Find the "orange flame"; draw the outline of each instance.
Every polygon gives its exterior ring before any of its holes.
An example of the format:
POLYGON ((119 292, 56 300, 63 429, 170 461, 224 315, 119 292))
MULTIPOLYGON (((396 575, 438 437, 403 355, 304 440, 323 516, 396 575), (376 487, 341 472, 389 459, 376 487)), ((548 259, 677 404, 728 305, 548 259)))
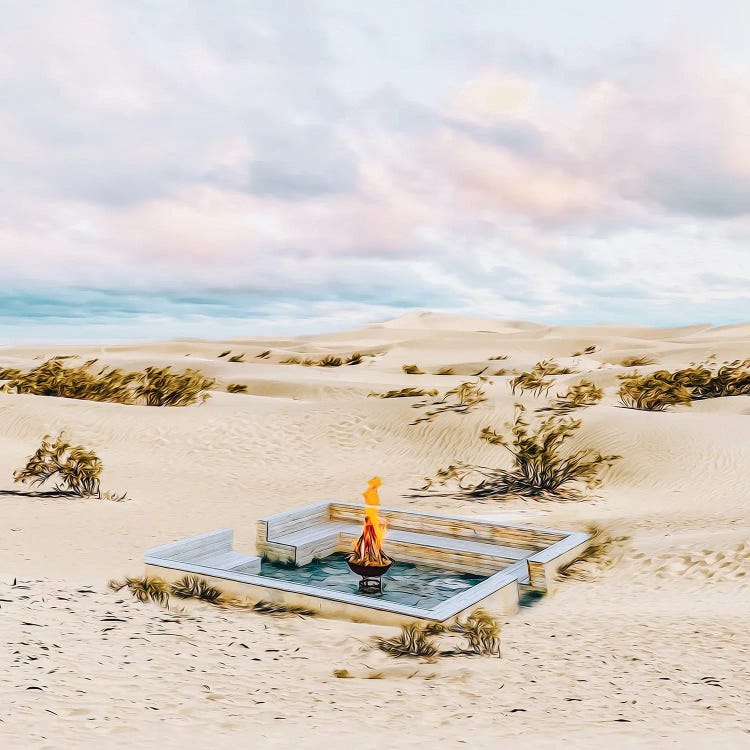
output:
POLYGON ((349 558, 352 563, 367 566, 378 566, 387 565, 393 561, 382 551, 382 542, 385 536, 386 524, 380 522, 378 513, 379 499, 377 488, 383 483, 379 477, 374 477, 368 481, 368 488, 363 494, 365 501, 365 516, 361 535, 353 545, 353 551, 349 558))

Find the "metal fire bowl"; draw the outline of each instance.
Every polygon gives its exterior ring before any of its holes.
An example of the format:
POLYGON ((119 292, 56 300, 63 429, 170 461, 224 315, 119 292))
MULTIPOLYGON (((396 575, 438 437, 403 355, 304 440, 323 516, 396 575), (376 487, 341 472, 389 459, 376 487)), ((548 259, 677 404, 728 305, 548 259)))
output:
POLYGON ((378 578, 384 575, 388 571, 392 564, 392 561, 386 565, 378 566, 370 566, 360 565, 347 560, 348 567, 356 574, 364 578, 378 578))

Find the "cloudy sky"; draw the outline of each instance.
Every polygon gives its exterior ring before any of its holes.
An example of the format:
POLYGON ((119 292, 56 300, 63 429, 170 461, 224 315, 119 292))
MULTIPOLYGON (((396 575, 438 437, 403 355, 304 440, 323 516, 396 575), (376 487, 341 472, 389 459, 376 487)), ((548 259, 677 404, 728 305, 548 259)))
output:
POLYGON ((424 308, 545 322, 729 323, 750 319, 750 3, 723 1, 599 2, 360 0, 323 1, 31 1, 0 0, 0 339, 255 335, 333 329, 424 308))

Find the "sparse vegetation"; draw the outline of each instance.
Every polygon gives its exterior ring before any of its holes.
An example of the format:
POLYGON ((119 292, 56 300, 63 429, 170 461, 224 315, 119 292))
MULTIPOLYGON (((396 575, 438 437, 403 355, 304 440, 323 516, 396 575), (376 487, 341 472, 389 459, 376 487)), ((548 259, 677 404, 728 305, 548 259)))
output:
POLYGON ((252 605, 252 609, 255 611, 280 617, 301 616, 313 616, 316 614, 313 611, 301 606, 276 602, 272 602, 264 600, 260 600, 252 605))
POLYGON ((186 406, 199 401, 204 401, 209 397, 206 391, 212 387, 216 381, 212 378, 207 378, 197 371, 188 369, 181 373, 172 373, 170 367, 159 368, 147 367, 144 372, 137 375, 134 382, 133 397, 137 403, 144 403, 149 406, 186 406))
POLYGON ((622 405, 631 408, 660 411, 674 405, 690 405, 692 401, 712 398, 750 394, 750 359, 722 363, 719 367, 712 361, 692 365, 675 371, 661 370, 642 375, 638 372, 620 375, 621 385, 618 393, 622 405))
POLYGON ((228 384, 226 390, 230 393, 248 393, 248 384, 230 383, 232 384, 228 384))
POLYGON ((184 577, 169 586, 169 592, 176 597, 183 599, 194 598, 214 604, 218 603, 222 598, 222 591, 211 585, 204 579, 194 575, 185 575, 184 577))
POLYGON ((463 621, 459 620, 448 626, 437 623, 427 623, 423 625, 414 623, 402 626, 400 634, 388 639, 376 637, 375 641, 378 648, 395 657, 412 657, 431 658, 437 656, 474 655, 500 656, 500 623, 483 609, 477 608, 463 621), (467 642, 456 648, 441 649, 437 638, 456 636, 465 638, 467 642))
POLYGON ((349 366, 355 365, 359 365, 363 360, 363 355, 359 352, 355 352, 345 359, 345 364, 349 366))
MULTIPOLYGON (((439 414, 449 411, 459 413, 465 413, 486 400, 485 390, 480 386, 484 378, 476 382, 467 381, 445 392, 442 398, 434 401, 428 406, 432 407, 411 424, 415 425, 424 422, 432 421, 439 414)), ((415 406, 420 408, 428 404, 416 404, 415 406)))
POLYGON ((241 353, 236 355, 233 355, 227 360, 231 363, 240 363, 244 362, 245 353, 241 353))
POLYGON ((317 365, 321 367, 338 367, 343 364, 343 360, 339 357, 328 354, 318 361, 317 365))
POLYGON ((571 355, 573 357, 577 357, 586 355, 590 355, 598 351, 598 347, 595 345, 590 345, 581 351, 576 352, 571 355))
POLYGON ((297 365, 302 363, 301 358, 296 356, 292 356, 280 361, 280 364, 284 364, 297 365))
POLYGON ((436 487, 455 485, 456 489, 447 494, 472 499, 482 499, 516 494, 531 497, 546 496, 560 498, 573 498, 579 494, 570 485, 583 484, 590 489, 600 485, 600 471, 617 460, 620 456, 602 454, 590 448, 568 451, 562 449, 582 424, 579 420, 553 415, 533 425, 525 420, 525 406, 516 403, 514 421, 505 425, 510 434, 509 438, 488 427, 481 431, 480 438, 491 444, 503 446, 512 455, 512 469, 486 467, 459 462, 437 472, 435 479, 429 477, 419 492, 433 492, 436 487))
POLYGON ((425 627, 415 623, 402 626, 401 631, 398 635, 388 639, 377 637, 376 644, 381 650, 395 657, 407 656, 414 657, 434 657, 438 650, 433 635, 428 632, 425 627))
POLYGON ((534 371, 529 372, 523 372, 510 380, 511 391, 514 395, 518 392, 531 391, 534 396, 540 396, 543 392, 546 396, 553 384, 553 381, 534 371))
POLYGON ((438 391, 434 389, 427 390, 414 387, 407 387, 402 389, 390 390, 384 393, 370 393, 368 397, 387 398, 401 398, 422 397, 427 396, 431 397, 437 395, 438 391))
POLYGON ((621 360, 620 365, 624 367, 631 367, 646 366, 655 364, 656 360, 651 357, 643 355, 644 356, 634 356, 626 357, 621 360))
POLYGON ((510 358, 510 355, 504 354, 500 354, 502 355, 496 355, 488 358, 488 361, 491 361, 506 360, 510 358))
POLYGON ((217 358, 221 358, 225 357, 231 353, 231 350, 225 350, 225 351, 219 354, 217 358))
POLYGON ((109 581, 109 588, 117 592, 125 588, 137 599, 144 604, 150 600, 163 607, 167 607, 169 602, 170 594, 169 584, 161 578, 154 576, 144 576, 143 578, 127 577, 122 581, 112 580, 109 581))
POLYGON ((443 367, 438 370, 435 374, 438 375, 452 375, 454 374, 454 370, 452 368, 448 367, 443 367))
POLYGON ((576 409, 589 407, 600 402, 603 396, 603 391, 592 382, 587 380, 583 380, 578 383, 570 386, 565 394, 560 394, 549 404, 536 410, 538 413, 550 412, 557 415, 564 415, 576 409))
POLYGON ((256 358, 266 359, 270 358, 271 350, 265 350, 256 355, 256 358))
POLYGON ((410 375, 415 375, 424 374, 424 371, 419 368, 416 364, 406 364, 402 366, 403 373, 410 375))
POLYGON ((543 360, 535 364, 532 371, 544 376, 551 375, 556 375, 571 374, 575 371, 567 367, 562 367, 553 360, 549 359, 547 360, 543 360))
POLYGON ((80 445, 72 445, 65 438, 62 432, 54 440, 49 434, 43 437, 40 447, 29 457, 25 466, 14 472, 14 482, 23 483, 36 487, 41 487, 50 480, 56 481, 54 491, 62 494, 86 498, 101 498, 100 479, 103 469, 103 463, 94 452, 80 445))
POLYGON ((97 360, 90 360, 77 367, 66 367, 59 357, 54 357, 27 372, 16 370, 5 370, 0 373, 8 381, 2 388, 6 392, 128 404, 145 404, 151 406, 185 406, 208 398, 207 392, 215 383, 214 379, 205 377, 196 370, 188 369, 180 373, 172 372, 170 367, 148 367, 142 372, 124 372, 119 369, 102 368, 96 372, 91 369, 97 360))

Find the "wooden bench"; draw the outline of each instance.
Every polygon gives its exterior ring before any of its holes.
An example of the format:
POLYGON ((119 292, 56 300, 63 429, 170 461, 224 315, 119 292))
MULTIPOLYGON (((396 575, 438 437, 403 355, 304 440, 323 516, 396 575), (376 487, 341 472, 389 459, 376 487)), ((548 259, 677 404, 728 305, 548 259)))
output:
POLYGON ((163 567, 186 569, 185 565, 213 570, 236 571, 247 574, 260 573, 261 557, 248 555, 233 550, 233 532, 230 528, 217 530, 174 542, 147 550, 144 558, 146 563, 163 567))
MULTIPOLYGON (((489 521, 441 516, 381 507, 378 514, 388 528, 383 546, 386 553, 399 560, 415 563, 436 564, 449 570, 491 575, 522 560, 533 561, 533 576, 530 563, 523 567, 518 582, 546 589, 550 584, 562 558, 571 559, 570 551, 589 539, 587 535, 534 527, 499 524, 489 521)), ((364 509, 363 505, 343 503, 321 503, 266 517, 258 522, 256 546, 258 552, 269 559, 287 562, 300 566, 333 553, 349 551, 361 532, 364 509)))

